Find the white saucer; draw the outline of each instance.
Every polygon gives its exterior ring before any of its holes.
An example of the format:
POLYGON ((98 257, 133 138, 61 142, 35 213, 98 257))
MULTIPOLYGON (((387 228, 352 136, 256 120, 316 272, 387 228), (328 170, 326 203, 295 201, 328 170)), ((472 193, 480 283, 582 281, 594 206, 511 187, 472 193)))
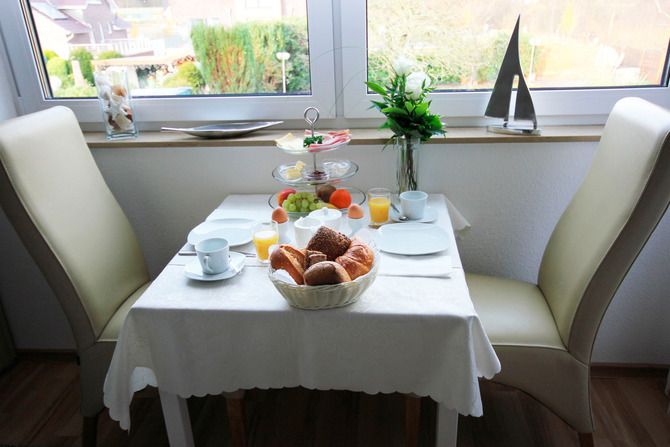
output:
POLYGON ((210 220, 203 222, 194 228, 189 234, 187 238, 188 243, 194 245, 203 240, 209 238, 223 238, 229 241, 229 246, 233 247, 246 244, 252 240, 252 227, 255 221, 251 219, 233 218, 210 220))
POLYGON ((389 215, 390 219, 394 222, 402 222, 425 223, 429 223, 435 221, 437 217, 437 210, 429 206, 427 206, 424 212, 424 217, 421 219, 407 219, 402 221, 398 218, 398 214, 391 208, 389 211, 389 215))
MULTIPOLYGON (((184 273, 187 278, 202 281, 216 281, 230 278, 236 275, 235 271, 230 267, 222 273, 212 275, 203 273, 199 260, 197 258, 186 264, 184 273)), ((245 255, 235 252, 230 252, 230 262, 240 271, 244 268, 245 262, 245 255)))

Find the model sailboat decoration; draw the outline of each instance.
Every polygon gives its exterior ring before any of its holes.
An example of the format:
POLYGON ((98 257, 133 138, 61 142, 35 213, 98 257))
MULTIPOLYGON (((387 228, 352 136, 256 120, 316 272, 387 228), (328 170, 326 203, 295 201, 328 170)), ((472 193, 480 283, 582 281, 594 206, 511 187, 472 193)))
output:
POLYGON ((541 135, 541 130, 537 128, 537 119, 529 89, 526 83, 521 65, 519 50, 519 28, 520 16, 519 16, 506 51, 504 58, 485 113, 485 117, 500 118, 504 119, 504 124, 496 126, 487 126, 487 130, 491 132, 514 134, 541 135), (518 83, 513 123, 509 122, 511 98, 515 77, 518 77, 518 83), (526 121, 531 123, 523 123, 519 121, 526 121))

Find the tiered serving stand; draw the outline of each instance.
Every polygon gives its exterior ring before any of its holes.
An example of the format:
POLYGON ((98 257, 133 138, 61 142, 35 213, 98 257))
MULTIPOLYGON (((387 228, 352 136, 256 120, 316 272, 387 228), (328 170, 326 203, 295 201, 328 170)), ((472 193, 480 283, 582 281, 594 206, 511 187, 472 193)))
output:
MULTIPOLYGON (((280 165, 273 170, 272 175, 274 179, 294 189, 307 191, 313 189, 314 195, 320 186, 329 185, 337 185, 355 175, 358 171, 358 166, 353 161, 345 160, 325 160, 321 163, 317 163, 317 154, 336 150, 347 145, 350 140, 348 140, 330 145, 313 148, 305 148, 301 150, 290 149, 277 144, 281 150, 292 155, 312 154, 312 166, 306 165, 300 178, 288 179, 282 175, 282 170, 292 165, 280 165), (335 164, 332 168, 328 168, 329 163, 335 164)), ((304 113, 304 118, 310 125, 312 137, 314 135, 314 126, 319 117, 318 109, 309 106, 304 113), (313 120, 308 116, 313 111, 315 116, 313 120)), ((337 189, 345 189, 350 193, 353 203, 363 204, 365 200, 365 194, 359 188, 337 186, 337 189)), ((273 208, 278 207, 277 192, 268 199, 269 205, 273 208)), ((300 212, 287 212, 291 216, 303 216, 309 214, 300 212)))

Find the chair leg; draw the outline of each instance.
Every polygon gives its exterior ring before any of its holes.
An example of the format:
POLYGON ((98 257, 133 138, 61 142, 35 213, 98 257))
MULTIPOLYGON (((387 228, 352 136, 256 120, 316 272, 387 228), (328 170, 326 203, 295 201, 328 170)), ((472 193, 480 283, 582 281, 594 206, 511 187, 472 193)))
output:
POLYGON ((91 417, 84 417, 83 420, 82 443, 83 447, 95 447, 97 442, 97 429, 98 415, 91 417))
POLYGON ((580 445, 580 447, 594 447, 594 442, 593 433, 578 433, 580 445))
POLYGON ((405 443, 406 447, 418 447, 419 430, 421 407, 421 398, 413 394, 407 394, 405 401, 405 443))
POLYGON ((231 393, 222 393, 226 400, 226 404, 230 429, 234 447, 247 447, 247 437, 245 421, 244 398, 244 390, 239 390, 231 393))

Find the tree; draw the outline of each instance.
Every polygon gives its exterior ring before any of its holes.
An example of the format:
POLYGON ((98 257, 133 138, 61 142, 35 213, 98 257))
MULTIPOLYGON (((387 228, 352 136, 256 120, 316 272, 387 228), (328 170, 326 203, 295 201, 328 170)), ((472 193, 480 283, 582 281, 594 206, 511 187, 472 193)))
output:
POLYGON ((84 48, 79 47, 81 48, 77 48, 70 53, 70 60, 76 60, 79 62, 83 78, 91 85, 94 85, 93 68, 91 61, 93 58, 92 54, 84 48))
POLYGON ((238 23, 229 28, 220 25, 212 26, 201 24, 195 25, 191 31, 191 38, 194 50, 210 94, 240 94, 277 93, 281 92, 282 78, 281 65, 276 56, 276 52, 289 52, 291 57, 287 65, 287 91, 295 93, 309 91, 308 47, 306 33, 299 31, 306 29, 303 18, 290 22, 238 23))

